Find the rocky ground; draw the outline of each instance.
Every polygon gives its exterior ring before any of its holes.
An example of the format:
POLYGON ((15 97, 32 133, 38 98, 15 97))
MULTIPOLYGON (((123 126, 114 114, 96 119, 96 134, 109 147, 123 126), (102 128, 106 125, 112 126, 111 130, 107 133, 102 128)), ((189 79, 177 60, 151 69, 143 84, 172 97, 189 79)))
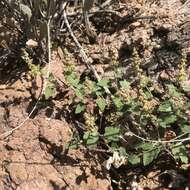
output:
MULTIPOLYGON (((61 115, 61 104, 59 100, 47 102, 40 104, 36 112, 25 122, 21 128, 17 130, 11 135, 5 138, 1 135, 0 148, 0 158, 1 162, 0 177, 0 189, 26 190, 39 190, 84 189, 94 190, 123 189, 130 188, 135 184, 142 189, 170 189, 169 187, 176 189, 184 189, 189 186, 189 164, 178 167, 174 161, 170 159, 164 158, 164 160, 146 168, 131 168, 127 166, 119 169, 106 170, 104 163, 105 159, 100 159, 99 154, 95 152, 88 151, 84 149, 76 150, 68 150, 68 145, 72 137, 71 131, 72 125, 66 122, 61 115)), ((24 121, 34 104, 33 99, 35 95, 31 93, 33 83, 26 78, 27 74, 21 74, 23 75, 10 86, 1 85, 1 111, 1 121, 0 128, 1 134, 3 134, 18 126, 24 121)), ((56 60, 54 70, 57 77, 62 73, 56 72, 60 62, 56 60)), ((35 93, 39 93, 41 81, 39 77, 37 84, 39 85, 36 89, 35 93)))
MULTIPOLYGON (((82 148, 78 150, 68 150, 68 146, 72 136, 72 124, 64 118, 63 108, 64 102, 60 91, 49 101, 40 102, 31 117, 27 119, 28 115, 33 108, 40 93, 41 87, 43 82, 40 77, 34 78, 24 69, 17 72, 17 70, 7 71, 13 64, 8 65, 3 65, 0 70, 0 155, 0 189, 5 190, 56 190, 71 189, 92 190, 129 189, 136 185, 138 189, 190 189, 189 178, 190 165, 186 164, 179 167, 173 160, 169 159, 164 160, 145 168, 130 168, 126 166, 119 169, 106 170, 104 163, 105 159, 97 153, 82 148), (3 134, 22 124, 24 125, 5 138, 3 134)), ((139 1, 126 1, 122 1, 119 7, 111 7, 116 12, 100 13, 96 13, 90 17, 91 22, 98 36, 96 43, 89 43, 88 38, 82 35, 78 38, 84 49, 93 60, 93 64, 101 77, 114 74, 109 67, 110 63, 110 53, 120 62, 122 62, 122 69, 126 70, 126 79, 133 76, 131 63, 133 58, 132 51, 134 47, 139 51, 140 57, 143 63, 142 68, 145 73, 157 81, 160 76, 169 77, 175 82, 176 73, 181 57, 180 52, 185 50, 188 62, 187 71, 189 71, 190 43, 189 39, 190 19, 190 5, 189 1, 171 0, 159 1, 159 3, 139 1)), ((63 55, 63 51, 59 49, 52 54, 52 60, 53 58, 51 71, 56 79, 60 79, 64 78, 62 70, 62 66, 68 59, 78 63, 77 69, 82 73, 86 68, 72 53, 76 53, 75 46, 67 34, 63 46, 67 47, 71 50, 71 54, 63 55)), ((73 23, 73 28, 77 28, 79 23, 73 23)), ((77 35, 78 31, 74 31, 77 35)))
MULTIPOLYGON (((49 117, 44 113, 39 113, 35 118, 27 120, 24 125, 10 136, 0 142, 0 158, 1 162, 0 179, 0 189, 35 190, 76 189, 110 189, 110 179, 108 173, 95 158, 86 152, 81 150, 73 150, 67 151, 68 144, 72 137, 71 132, 71 126, 66 121, 49 117)), ((18 80, 8 89, 1 89, 1 126, 0 124, 1 133, 8 131, 17 126, 27 117, 27 111, 30 107, 31 97, 25 85, 29 85, 25 79, 24 81, 18 80)))

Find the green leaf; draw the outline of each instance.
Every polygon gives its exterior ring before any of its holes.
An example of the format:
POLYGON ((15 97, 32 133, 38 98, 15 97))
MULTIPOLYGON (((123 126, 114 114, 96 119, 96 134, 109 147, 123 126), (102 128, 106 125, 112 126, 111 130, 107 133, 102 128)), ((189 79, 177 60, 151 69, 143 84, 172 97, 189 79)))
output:
POLYGON ((96 92, 99 90, 101 90, 101 87, 97 86, 95 82, 91 91, 95 93, 96 92))
POLYGON ((119 150, 119 154, 122 156, 127 156, 127 153, 125 148, 124 147, 120 147, 119 150))
POLYGON ((79 79, 76 75, 72 73, 73 74, 68 75, 66 79, 69 84, 75 87, 77 87, 77 86, 79 83, 79 79))
POLYGON ((168 89, 170 95, 175 97, 179 97, 183 94, 179 92, 176 87, 172 84, 167 84, 169 85, 166 85, 168 89))
POLYGON ((73 139, 69 142, 68 147, 70 149, 77 149, 80 143, 78 142, 80 142, 80 138, 79 138, 74 135, 73 134, 73 139))
POLYGON ((106 127, 105 130, 104 137, 109 141, 118 141, 119 140, 120 130, 119 128, 115 127, 106 127))
POLYGON ((112 152, 117 151, 119 148, 119 146, 117 142, 112 141, 111 144, 110 148, 112 152))
POLYGON ((144 97, 144 99, 148 100, 153 98, 153 96, 149 90, 147 89, 143 89, 145 90, 139 90, 140 94, 144 97))
POLYGON ((170 127, 170 125, 166 125, 166 123, 159 119, 158 118, 158 122, 161 127, 164 128, 170 127))
POLYGON ((97 144, 97 143, 99 139, 99 134, 96 130, 92 132, 86 132, 83 137, 84 140, 87 146, 88 146, 92 145, 97 144))
POLYGON ((97 86, 95 82, 88 79, 84 82, 86 82, 85 86, 89 89, 89 93, 94 92, 95 92, 101 89, 99 86, 97 86))
POLYGON ((143 150, 150 150, 154 148, 153 144, 151 143, 147 143, 143 142, 139 144, 138 144, 136 148, 139 149, 139 148, 143 150))
POLYGON ((120 98, 116 97, 113 98, 114 105, 115 105, 117 109, 121 109, 123 106, 123 104, 120 98))
POLYGON ((150 93, 152 92, 150 92, 146 90, 145 92, 144 90, 144 97, 147 101, 148 100, 153 98, 153 95, 150 93))
POLYGON ((188 164, 189 162, 189 157, 186 155, 188 154, 184 155, 180 155, 180 159, 182 163, 188 164))
POLYGON ((75 89, 75 93, 77 97, 83 100, 84 98, 84 94, 81 89, 75 89))
POLYGON ((140 156, 133 154, 128 156, 128 160, 132 165, 136 165, 140 163, 141 161, 141 160, 140 156))
POLYGON ((44 94, 45 95, 45 99, 49 99, 52 95, 53 97, 53 95, 55 91, 55 87, 52 85, 48 85, 50 86, 46 86, 44 94))
POLYGON ((102 87, 108 87, 109 80, 107 79, 102 79, 96 84, 102 87))
POLYGON ((180 128, 183 133, 190 133, 190 125, 181 125, 180 128))
POLYGON ((76 143, 71 144, 69 145, 69 149, 77 149, 78 148, 78 144, 76 143))
POLYGON ((96 93, 96 96, 102 96, 103 92, 102 94, 102 91, 96 91, 95 95, 96 93))
POLYGON ((85 110, 85 106, 84 105, 78 104, 75 110, 75 114, 78 114, 85 110))
POLYGON ((175 122, 176 122, 177 118, 176 115, 167 115, 169 116, 165 116, 162 118, 164 123, 167 125, 172 124, 175 122))
POLYGON ((161 103, 158 109, 159 112, 166 112, 167 113, 172 111, 172 106, 170 101, 165 101, 161 103))
POLYGON ((145 166, 149 164, 155 159, 157 158, 160 152, 160 149, 156 148, 158 149, 154 149, 146 152, 143 152, 143 165, 145 166))
POLYGON ((180 153, 180 149, 182 148, 182 149, 184 148, 180 146, 182 145, 180 145, 178 146, 171 147, 173 148, 171 149, 173 154, 176 155, 180 153))
POLYGON ((29 6, 28 6, 24 4, 20 3, 20 9, 23 14, 27 16, 28 20, 29 22, 32 16, 32 12, 29 6))
POLYGON ((182 163, 188 163, 189 157, 186 151, 186 149, 184 145, 182 144, 178 144, 180 145, 174 145, 171 150, 173 155, 176 160, 181 160, 182 163))
POLYGON ((159 125, 164 128, 171 127, 169 126, 177 121, 177 116, 176 115, 172 115, 168 114, 169 115, 161 115, 159 119, 158 120, 159 125))
POLYGON ((97 104, 99 108, 102 112, 105 110, 106 104, 106 100, 103 98, 98 98, 96 101, 97 104))
POLYGON ((130 87, 130 82, 129 82, 125 80, 119 82, 121 87, 126 90, 128 90, 130 87))

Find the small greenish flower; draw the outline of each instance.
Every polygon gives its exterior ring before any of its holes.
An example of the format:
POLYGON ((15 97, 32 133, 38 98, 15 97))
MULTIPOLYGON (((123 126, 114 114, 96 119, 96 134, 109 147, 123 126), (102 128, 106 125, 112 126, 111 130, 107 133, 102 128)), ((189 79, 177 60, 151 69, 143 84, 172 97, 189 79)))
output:
POLYGON ((187 75, 186 71, 187 61, 187 53, 184 51, 182 51, 180 64, 179 65, 179 72, 178 77, 179 81, 184 81, 185 80, 187 75))
POLYGON ((91 131, 92 130, 96 128, 96 125, 95 121, 96 123, 96 118, 90 114, 86 112, 87 113, 84 113, 85 124, 87 129, 91 131))

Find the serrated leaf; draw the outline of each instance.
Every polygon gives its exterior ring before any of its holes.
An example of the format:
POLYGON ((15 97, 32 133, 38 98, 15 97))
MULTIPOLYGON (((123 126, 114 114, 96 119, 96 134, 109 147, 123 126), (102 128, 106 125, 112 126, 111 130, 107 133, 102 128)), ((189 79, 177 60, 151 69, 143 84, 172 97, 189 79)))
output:
POLYGON ((85 110, 85 106, 84 105, 78 104, 75 110, 75 114, 78 114, 85 110))
POLYGON ((173 123, 176 122, 177 118, 176 115, 167 115, 169 116, 164 116, 162 119, 165 124, 168 125, 173 123))
POLYGON ((101 91, 96 91, 95 95, 96 93, 96 96, 102 96, 103 92, 101 91))
POLYGON ((179 97, 183 94, 179 92, 176 87, 172 84, 167 84, 169 85, 166 85, 168 89, 169 93, 171 96, 179 97))
POLYGON ((78 98, 83 99, 84 97, 84 92, 83 94, 82 90, 78 89, 75 89, 75 93, 78 98))
POLYGON ((132 165, 136 165, 140 163, 141 161, 141 160, 140 156, 136 155, 132 154, 134 155, 130 155, 128 156, 128 160, 132 165))
POLYGON ((172 150, 172 153, 175 159, 178 160, 179 160, 180 158, 181 162, 186 163, 188 163, 189 157, 186 151, 186 149, 184 145, 182 144, 178 144, 180 145, 175 146, 177 145, 174 145, 171 150, 172 150))
POLYGON ((136 114, 137 115, 141 114, 140 113, 140 109, 141 105, 139 101, 133 100, 130 102, 130 106, 129 111, 136 114))
POLYGON ((99 139, 99 133, 96 131, 92 131, 94 132, 86 132, 83 137, 84 140, 87 146, 88 146, 92 145, 97 144, 97 143, 99 139))
POLYGON ((106 100, 103 98, 98 98, 96 101, 97 104, 99 108, 102 112, 105 110, 106 104, 106 100))
POLYGON ((154 96, 150 93, 152 92, 150 92, 146 90, 145 92, 144 90, 143 96, 146 100, 154 98, 152 97, 154 96))
POLYGON ((122 156, 127 156, 127 153, 125 148, 124 147, 120 147, 119 150, 119 154, 122 156))
POLYGON ((116 109, 121 109, 123 106, 123 104, 120 98, 116 97, 114 97, 113 99, 114 105, 118 108, 116 109))
POLYGON ((181 162, 186 164, 189 163, 189 157, 186 155, 180 155, 180 158, 181 162))
POLYGON ((55 87, 51 85, 50 85, 45 88, 44 96, 45 94, 45 99, 49 99, 52 95, 53 96, 55 91, 55 87))
POLYGON ((99 89, 101 89, 101 88, 97 86, 95 82, 88 79, 84 82, 86 82, 85 86, 89 89, 89 93, 94 92, 95 92, 99 89))
POLYGON ((101 90, 101 88, 100 87, 95 84, 97 83, 91 83, 93 84, 92 88, 92 92, 98 92, 96 91, 101 90))
POLYGON ((177 119, 176 115, 169 115, 171 116, 167 116, 164 118, 164 122, 167 124, 172 124, 177 121, 177 119))
POLYGON ((119 82, 121 87, 126 90, 128 90, 130 87, 130 82, 129 82, 125 80, 119 82))
POLYGON ((83 140, 87 140, 89 138, 90 134, 90 132, 88 131, 86 132, 85 132, 83 136, 83 140))
POLYGON ((160 153, 160 149, 155 149, 145 152, 143 152, 143 165, 145 166, 150 164, 153 160, 157 158, 158 154, 160 153))
POLYGON ((167 101, 165 101, 161 103, 158 109, 159 112, 171 112, 172 111, 172 107, 171 102, 167 101))
POLYGON ((70 144, 68 148, 72 150, 73 149, 77 149, 78 148, 78 144, 76 143, 72 143, 74 144, 70 144))
POLYGON ((80 140, 76 137, 74 138, 69 142, 68 147, 70 149, 77 149, 79 145, 80 140))
POLYGON ((112 150, 110 151, 114 151, 113 152, 118 150, 119 148, 119 146, 117 142, 112 141, 111 144, 110 149, 112 150))
POLYGON ((32 16, 32 12, 29 6, 28 6, 24 4, 20 3, 20 9, 23 14, 27 16, 28 20, 29 22, 32 16))
POLYGON ((170 127, 170 125, 166 125, 166 123, 159 119, 158 118, 158 122, 161 127, 164 128, 170 127))
MULTIPOLYGON (((179 146, 175 146, 171 149, 173 154, 175 155, 179 153, 180 153, 181 145, 179 146)), ((182 149, 183 149, 183 148, 182 147, 182 149)))
POLYGON ((164 115, 160 116, 160 118, 158 120, 159 125, 164 128, 171 127, 169 126, 177 121, 177 116, 176 115, 172 115, 168 114, 169 115, 164 115))
POLYGON ((104 137, 109 141, 118 141, 119 140, 120 130, 119 128, 115 127, 106 127, 105 130, 104 137))
POLYGON ((181 125, 180 128, 183 133, 190 133, 190 125, 181 125))
POLYGON ((102 79, 96 84, 102 87, 108 87, 109 80, 105 79, 102 79))
POLYGON ((79 79, 76 75, 72 73, 72 74, 69 75, 66 79, 69 84, 75 87, 77 87, 77 86, 79 83, 79 79))
POLYGON ((151 143, 146 143, 144 142, 137 145, 138 150, 139 148, 145 151, 146 150, 150 150, 154 148, 153 144, 151 143))

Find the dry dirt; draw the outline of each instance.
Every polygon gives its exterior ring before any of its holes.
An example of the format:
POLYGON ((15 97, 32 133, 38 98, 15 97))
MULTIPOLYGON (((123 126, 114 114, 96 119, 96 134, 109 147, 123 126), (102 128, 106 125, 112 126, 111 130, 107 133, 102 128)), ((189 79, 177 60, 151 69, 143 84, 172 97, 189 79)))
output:
MULTIPOLYGON (((0 142, 0 159, 1 163, 0 176, 0 189, 4 190, 8 190, 12 189, 17 190, 35 190, 82 189, 80 190, 87 189, 110 189, 110 180, 107 172, 95 159, 95 158, 85 152, 78 150, 71 150, 67 151, 68 144, 72 137, 71 130, 71 126, 65 121, 47 117, 45 112, 40 112, 34 119, 28 119, 24 125, 10 136, 0 142)), ((23 80, 18 80, 12 85, 8 87, 0 86, 1 90, 1 94, 0 121, 1 119, 0 129, 1 133, 8 131, 17 126, 27 117, 27 111, 30 106, 30 102, 32 101, 30 92, 28 90, 31 84, 22 78, 23 80)))
MULTIPOLYGON (((146 168, 138 168, 132 169, 127 167, 123 167, 118 170, 107 171, 104 166, 98 155, 84 150, 68 150, 68 144, 72 137, 72 125, 65 120, 62 108, 64 103, 61 93, 56 95, 52 100, 40 102, 37 108, 30 118, 17 130, 7 138, 3 138, 2 134, 18 126, 25 120, 35 104, 36 100, 40 93, 42 82, 40 77, 33 78, 26 72, 12 72, 12 76, 9 72, 4 73, 7 67, 0 69, 0 135, 1 139, 0 144, 0 190, 68 190, 72 189, 85 190, 105 190, 131 187, 136 175, 137 177, 138 187, 142 189, 185 189, 185 187, 190 187, 189 181, 189 165, 184 165, 185 172, 180 172, 182 168, 178 168, 170 159, 167 165, 166 160, 157 167, 153 166, 146 168), (111 177, 115 181, 111 181, 111 177)), ((181 0, 165 1, 160 0, 158 4, 150 3, 154 1, 149 1, 145 4, 141 1, 130 1, 129 7, 124 6, 118 11, 121 17, 119 21, 121 26, 116 27, 115 23, 118 19, 117 15, 113 16, 107 15, 100 15, 103 20, 99 19, 98 14, 91 18, 91 22, 96 29, 98 34, 97 42, 94 44, 90 44, 82 38, 79 39, 88 55, 92 57, 94 66, 101 76, 108 75, 114 73, 109 73, 110 55, 110 49, 118 61, 122 62, 123 67, 126 71, 126 78, 131 78, 132 48, 136 47, 144 64, 143 69, 147 74, 156 79, 161 72, 167 69, 172 72, 172 75, 175 80, 175 71, 180 60, 179 51, 185 49, 187 53, 188 65, 189 70, 190 51, 189 48, 189 16, 190 8, 189 4, 183 8, 181 0), (124 19, 129 17, 133 14, 133 10, 136 10, 135 17, 141 17, 140 19, 132 20, 124 19), (153 19, 145 19, 142 17, 154 15, 153 19), (176 7, 178 7, 175 12, 172 10, 176 7)), ((52 72, 57 79, 63 79, 62 66, 66 58, 61 55, 63 53, 58 51, 58 54, 53 55, 52 68, 52 72)), ((67 38, 64 45, 71 49, 76 45, 67 38)), ((81 72, 86 69, 83 63, 77 69, 81 72)), ((78 23, 73 23, 74 27, 78 23)))

